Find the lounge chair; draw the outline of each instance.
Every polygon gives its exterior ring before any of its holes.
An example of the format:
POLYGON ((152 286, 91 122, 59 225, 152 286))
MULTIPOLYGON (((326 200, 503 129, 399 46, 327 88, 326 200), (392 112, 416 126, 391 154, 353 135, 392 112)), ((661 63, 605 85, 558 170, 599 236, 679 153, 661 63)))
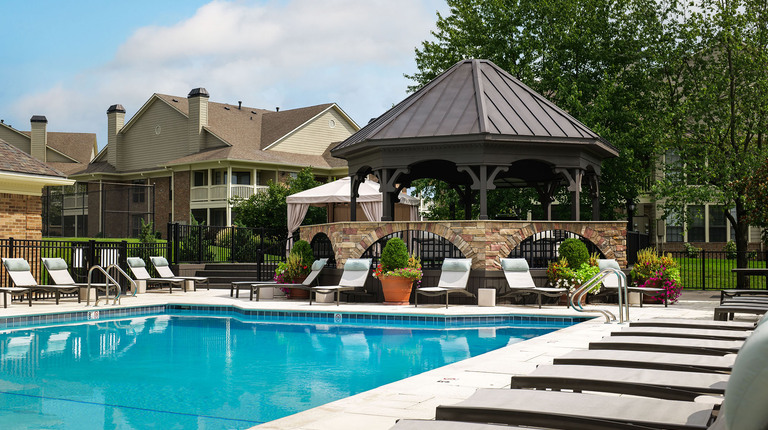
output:
POLYGON ((757 328, 736 358, 722 405, 716 414, 717 405, 704 403, 634 397, 550 391, 511 389, 480 389, 471 397, 455 405, 437 407, 436 415, 438 420, 504 423, 512 425, 526 425, 557 429, 604 429, 637 428, 632 426, 668 429, 707 429, 711 430, 762 429, 768 427, 768 370, 764 360, 768 353, 768 324, 757 328))
POLYGON ((515 297, 533 294, 537 295, 537 304, 540 309, 542 305, 542 296, 553 297, 559 297, 564 294, 568 294, 568 288, 553 288, 537 287, 534 282, 530 274, 528 263, 524 258, 501 258, 501 266, 509 288, 509 290, 498 297, 500 299, 515 297))
MULTIPOLYGON (((522 427, 488 424, 451 421, 417 420, 412 419, 399 420, 391 430, 500 430, 519 429, 522 427)), ((525 428, 531 430, 530 426, 525 428)))
POLYGON ((152 256, 150 259, 158 274, 163 278, 183 279, 190 282, 194 290, 196 290, 197 283, 204 284, 209 291, 209 281, 207 277, 187 276, 176 276, 172 271, 166 258, 159 256, 152 256))
POLYGON ((441 273, 437 287, 425 287, 417 288, 415 292, 415 306, 418 306, 418 295, 433 296, 438 296, 445 295, 445 306, 448 308, 450 294, 458 294, 471 297, 475 297, 475 295, 465 289, 470 275, 471 263, 471 258, 458 259, 456 258, 446 258, 441 267, 441 273))
POLYGON ((313 294, 322 293, 335 293, 335 301, 338 307, 339 303, 340 293, 348 291, 352 291, 363 288, 371 270, 371 259, 348 259, 345 263, 342 275, 338 285, 332 286, 318 286, 310 288, 309 304, 312 305, 313 299, 313 294))
POLYGON ((720 330, 693 328, 657 327, 638 327, 626 327, 620 330, 612 332, 610 336, 651 336, 669 338, 688 338, 701 339, 724 340, 745 340, 751 333, 751 331, 720 330))
POLYGON ((642 369, 654 369, 687 372, 720 373, 730 373, 737 354, 729 354, 721 356, 641 351, 613 350, 575 350, 553 359, 554 365, 590 365, 614 367, 626 367, 642 369))
POLYGON ((42 285, 38 284, 31 272, 30 264, 24 258, 2 258, 2 262, 15 287, 8 287, 0 288, 4 296, 4 308, 8 306, 8 295, 15 296, 19 296, 28 295, 28 302, 30 307, 32 304, 32 295, 39 292, 46 293, 54 292, 57 305, 59 302, 61 293, 77 293, 78 303, 81 301, 80 294, 80 287, 73 285, 42 285))
POLYGON ((764 315, 768 309, 768 304, 746 303, 727 303, 714 308, 714 320, 719 321, 726 321, 733 318, 735 314, 747 314, 764 315))
POLYGON ((532 372, 525 375, 516 375, 511 377, 511 388, 524 388, 562 390, 605 392, 675 400, 685 400, 692 401, 701 395, 724 395, 729 378, 727 374, 696 372, 697 373, 679 371, 586 365, 540 365, 532 372))
MULTIPOLYGON (((663 297, 663 302, 665 307, 668 307, 668 299, 665 288, 650 288, 627 286, 628 292, 635 292, 641 294, 640 307, 643 306, 642 296, 645 295, 653 297, 663 297)), ((603 291, 611 293, 619 294, 619 281, 617 276, 607 276, 602 280, 603 291)), ((598 266, 601 271, 607 269, 621 269, 617 261, 613 259, 598 259, 598 266)))
MULTIPOLYGON (((42 258, 42 262, 54 284, 59 285, 72 285, 80 287, 80 293, 86 297, 86 302, 90 303, 90 297, 88 289, 89 283, 76 283, 69 272, 67 262, 61 258, 42 258)), ((110 286, 114 286, 116 298, 118 296, 120 286, 108 283, 91 283, 90 287, 94 288, 96 292, 101 291, 108 295, 110 286)))
POLYGON ((159 285, 162 286, 167 285, 169 289, 169 293, 172 293, 173 286, 177 286, 181 290, 186 292, 186 280, 182 278, 155 278, 150 276, 146 268, 146 264, 142 258, 138 257, 127 257, 127 263, 136 280, 145 281, 148 290, 151 286, 159 285))
POLYGON ((728 289, 719 291, 721 295, 720 300, 720 304, 723 304, 727 299, 739 297, 757 297, 761 298, 768 299, 768 290, 746 289, 728 289))
POLYGON ((652 318, 643 320, 629 322, 629 327, 656 327, 691 328, 703 328, 713 330, 734 330, 738 331, 745 330, 751 330, 755 329, 757 324, 752 322, 730 321, 725 322, 708 320, 652 318))
POLYGON ((597 350, 601 349, 664 352, 710 355, 725 355, 731 353, 737 353, 743 345, 745 341, 729 340, 716 340, 681 338, 675 338, 674 341, 670 340, 665 341, 656 336, 608 336, 598 341, 589 343, 589 349, 597 350))
POLYGON ((242 288, 248 288, 250 291, 250 299, 252 302, 254 295, 254 290, 256 293, 256 301, 259 301, 260 291, 263 288, 273 288, 278 287, 300 289, 309 291, 311 285, 325 266, 327 263, 327 257, 313 262, 310 274, 299 284, 291 284, 279 283, 272 281, 233 281, 231 284, 231 289, 230 296, 232 296, 232 291, 235 290, 235 297, 239 299, 239 290, 242 288))

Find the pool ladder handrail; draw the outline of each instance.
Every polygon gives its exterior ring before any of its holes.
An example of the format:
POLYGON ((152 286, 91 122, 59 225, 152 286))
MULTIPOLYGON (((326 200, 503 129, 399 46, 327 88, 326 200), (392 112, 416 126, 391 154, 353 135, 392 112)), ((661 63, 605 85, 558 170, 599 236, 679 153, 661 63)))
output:
POLYGON ((132 296, 135 297, 138 290, 138 286, 134 279, 129 276, 125 271, 116 264, 112 263, 107 267, 107 271, 111 273, 113 269, 115 270, 124 277, 128 280, 131 285, 132 296))
MULTIPOLYGON (((120 285, 104 268, 99 265, 94 265, 89 270, 86 294, 87 298, 86 302, 86 306, 90 306, 90 295, 92 276, 94 270, 97 270, 103 274, 104 274, 106 280, 105 285, 105 301, 109 301, 110 282, 115 286, 115 296, 112 304, 118 304, 121 291, 120 285)), ((99 298, 97 293, 94 306, 98 306, 99 298)))
POLYGON ((579 312, 590 312, 601 313, 606 319, 606 324, 616 320, 616 316, 607 310, 597 309, 584 309, 582 305, 582 300, 590 290, 600 283, 611 274, 615 274, 619 280, 618 285, 619 292, 618 296, 619 312, 619 322, 623 323, 625 319, 624 314, 626 308, 626 320, 629 321, 629 312, 628 295, 626 275, 620 270, 612 268, 608 268, 603 270, 588 280, 572 294, 569 295, 569 301, 572 308, 579 312))

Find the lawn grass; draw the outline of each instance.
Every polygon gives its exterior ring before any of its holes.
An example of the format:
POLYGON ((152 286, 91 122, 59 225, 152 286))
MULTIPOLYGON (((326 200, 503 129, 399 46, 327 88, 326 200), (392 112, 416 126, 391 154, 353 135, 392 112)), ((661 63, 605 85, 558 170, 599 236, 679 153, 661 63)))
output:
MULTIPOLYGON (((698 258, 686 258, 674 258, 680 268, 681 276, 684 289, 713 290, 717 290, 727 288, 736 288, 736 274, 732 273, 731 269, 736 268, 736 259, 698 258), (702 262, 704 265, 704 278, 702 281, 702 262)), ((750 288, 761 289, 766 289, 766 284, 765 277, 753 277, 750 277, 750 288)), ((749 261, 748 267, 753 268, 766 268, 766 261, 749 261)))

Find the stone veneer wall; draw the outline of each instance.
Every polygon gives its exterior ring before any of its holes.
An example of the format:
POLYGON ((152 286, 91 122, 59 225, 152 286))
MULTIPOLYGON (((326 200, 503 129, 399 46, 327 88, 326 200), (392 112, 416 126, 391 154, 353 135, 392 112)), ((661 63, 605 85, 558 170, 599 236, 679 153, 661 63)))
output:
POLYGON ((0 193, 0 201, 4 202, 0 209, 0 238, 6 238, 38 240, 42 238, 42 202, 40 196, 23 195, 4 193, 0 193))
POLYGON ((626 245, 626 221, 487 221, 472 220, 468 221, 380 222, 345 222, 305 226, 301 226, 301 238, 310 242, 317 233, 324 233, 331 239, 338 267, 342 267, 347 258, 359 258, 368 247, 382 237, 397 231, 412 230, 420 230, 432 232, 449 240, 460 249, 464 256, 473 260, 472 270, 500 270, 500 258, 505 258, 520 242, 536 233, 552 230, 566 230, 584 237, 596 245, 608 259, 615 259, 623 267, 627 266, 626 245))

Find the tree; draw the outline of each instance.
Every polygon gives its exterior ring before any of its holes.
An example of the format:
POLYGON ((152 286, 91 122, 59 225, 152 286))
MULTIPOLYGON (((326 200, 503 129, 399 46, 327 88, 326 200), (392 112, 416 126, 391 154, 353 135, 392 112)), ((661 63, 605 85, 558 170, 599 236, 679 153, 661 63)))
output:
MULTIPOLYGON (((578 119, 619 148, 621 156, 604 162, 601 181, 601 217, 608 219, 615 218, 615 210, 636 199, 650 174, 656 157, 656 144, 663 132, 664 112, 658 99, 660 66, 655 56, 659 51, 652 48, 663 39, 663 24, 669 5, 643 0, 495 0, 448 0, 450 14, 444 17, 439 14, 433 41, 425 41, 415 53, 418 72, 408 77, 417 82, 410 90, 417 89, 460 60, 467 58, 489 59, 578 119)), ((519 201, 524 207, 514 207, 514 211, 524 213, 533 206, 529 201, 521 201, 519 191, 498 190, 488 195, 503 194, 499 201, 519 201)), ((440 208, 448 207, 446 193, 435 193, 433 202, 440 208)), ((420 183, 418 189, 435 185, 420 183)), ((563 204, 571 198, 566 195, 563 204)))
MULTIPOLYGON (((693 215, 685 209, 686 205, 716 202, 724 208, 726 217, 736 233, 737 267, 746 267, 750 200, 758 197, 748 185, 750 177, 765 163, 768 153, 764 140, 768 107, 768 23, 768 7, 764 1, 750 0, 701 0, 695 9, 679 9, 677 13, 679 50, 677 61, 670 61, 669 70, 674 71, 668 82, 671 119, 671 131, 666 142, 669 153, 679 155, 679 161, 666 164, 664 178, 655 189, 666 214, 674 214, 682 221, 689 221, 693 215), (735 215, 729 211, 735 208, 735 215)), ((744 287, 740 278, 739 287, 744 287)))
MULTIPOLYGON (((287 183, 277 183, 270 181, 266 190, 258 192, 246 199, 240 199, 233 202, 233 210, 237 213, 234 220, 237 224, 249 227, 260 227, 278 230, 287 230, 287 210, 286 197, 293 194, 322 185, 314 177, 311 167, 306 167, 298 173, 296 177, 288 180, 287 183)), ((327 219, 324 208, 310 207, 304 220, 303 225, 322 223, 327 219)))

